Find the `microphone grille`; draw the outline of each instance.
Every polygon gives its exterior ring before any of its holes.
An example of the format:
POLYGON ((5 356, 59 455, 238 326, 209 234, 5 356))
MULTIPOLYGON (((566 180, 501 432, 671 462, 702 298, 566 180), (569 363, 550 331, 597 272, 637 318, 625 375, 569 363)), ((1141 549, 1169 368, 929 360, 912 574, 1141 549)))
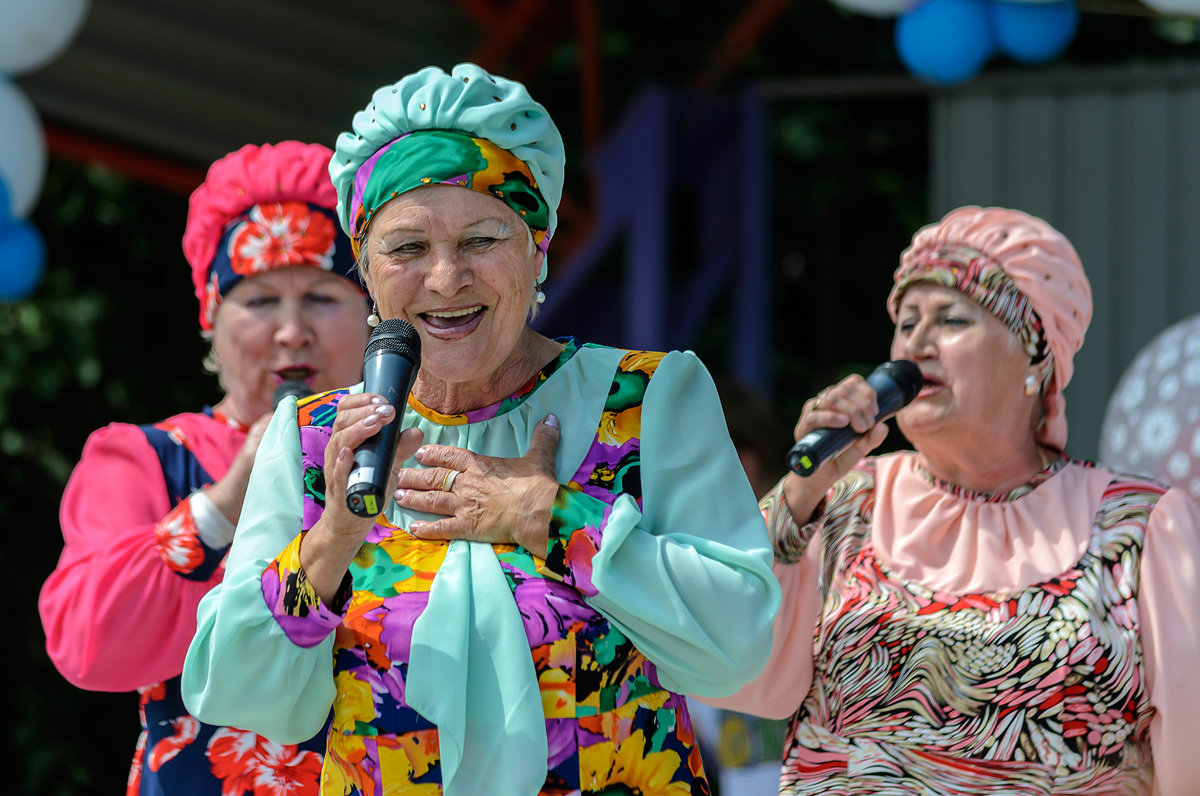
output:
POLYGON ((904 404, 912 401, 920 391, 925 380, 919 368, 914 362, 904 359, 899 359, 886 362, 880 365, 877 370, 885 373, 893 379, 903 392, 905 397, 904 404))
POLYGON ((313 394, 313 390, 305 382, 296 380, 289 380, 281 383, 274 392, 272 398, 272 407, 277 407, 282 400, 289 396, 295 396, 298 400, 313 394))
POLYGON ((372 354, 382 350, 392 351, 399 354, 414 364, 419 364, 421 346, 419 334, 411 324, 403 319, 393 318, 381 321, 372 332, 364 352, 364 360, 372 354))

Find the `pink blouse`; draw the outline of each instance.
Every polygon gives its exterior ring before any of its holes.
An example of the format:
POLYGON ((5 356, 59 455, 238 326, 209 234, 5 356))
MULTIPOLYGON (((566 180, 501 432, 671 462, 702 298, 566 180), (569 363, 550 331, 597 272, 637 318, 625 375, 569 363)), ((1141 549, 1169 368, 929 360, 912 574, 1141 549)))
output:
MULTIPOLYGON (((1100 496, 1114 475, 1108 470, 1069 464, 1021 498, 990 503, 943 485, 935 485, 918 469, 914 453, 901 453, 876 458, 876 496, 871 533, 875 554, 894 576, 937 590, 971 592, 1019 590, 1067 571, 1086 550, 1100 496)), ((1195 750, 1200 747, 1200 685, 1192 672, 1200 655, 1200 505, 1181 490, 1171 488, 1159 501, 1149 520, 1141 561, 1140 624, 1148 696, 1157 713, 1150 724, 1156 794, 1200 794, 1200 768, 1194 764, 1195 750)), ((821 546, 816 538, 796 564, 775 564, 785 596, 776 621, 774 647, 769 664, 758 678, 731 697, 703 702, 778 719, 792 715, 808 694, 812 678, 813 634, 820 612, 817 583, 821 546)))
MULTIPOLYGON (((91 434, 65 490, 59 514, 65 546, 57 566, 42 588, 39 603, 50 658, 66 679, 83 689, 106 691, 129 691, 179 675, 196 625, 196 609, 200 600, 224 574, 220 566, 204 581, 182 577, 156 531, 168 514, 189 513, 187 499, 173 512, 160 460, 138 425, 112 424, 91 434)), ((187 446, 214 481, 224 476, 245 438, 245 432, 199 412, 174 416, 159 426, 186 437, 187 446)))

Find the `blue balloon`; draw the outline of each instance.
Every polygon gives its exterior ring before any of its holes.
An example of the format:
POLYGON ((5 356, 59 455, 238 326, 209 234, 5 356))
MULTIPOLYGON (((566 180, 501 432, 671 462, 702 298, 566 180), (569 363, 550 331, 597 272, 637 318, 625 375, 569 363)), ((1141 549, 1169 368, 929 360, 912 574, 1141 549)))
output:
POLYGON ((985 2, 981 0, 926 0, 899 18, 894 29, 895 43, 900 59, 913 75, 924 82, 944 86, 962 83, 976 76, 994 52, 995 48, 985 2))
POLYGON ((26 298, 34 292, 41 282, 44 270, 45 246, 41 235, 31 223, 22 221, 0 230, 0 302, 15 302, 26 298))
POLYGON ((1003 53, 1022 63, 1033 64, 1045 63, 1058 57, 1072 41, 1078 28, 1079 14, 1073 0, 1054 0, 1050 2, 1034 2, 1015 0, 992 0, 988 4, 997 46, 1003 53))

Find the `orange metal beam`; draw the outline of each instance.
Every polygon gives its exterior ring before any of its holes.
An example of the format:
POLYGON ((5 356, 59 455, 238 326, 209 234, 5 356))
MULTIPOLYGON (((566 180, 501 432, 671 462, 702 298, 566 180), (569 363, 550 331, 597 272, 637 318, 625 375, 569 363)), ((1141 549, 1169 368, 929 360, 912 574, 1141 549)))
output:
POLYGON ((711 53, 709 66, 693 81, 697 87, 711 88, 716 86, 734 66, 742 61, 770 26, 791 4, 791 0, 758 0, 746 8, 711 53))
POLYGON ((600 37, 601 26, 594 0, 573 0, 573 9, 576 23, 580 64, 581 131, 585 149, 590 152, 600 141, 603 131, 603 102, 600 37))
POLYGON ((127 146, 105 141, 50 124, 43 124, 48 153, 64 160, 79 163, 100 163, 134 180, 156 187, 173 194, 188 195, 203 182, 207 169, 146 153, 127 146))
POLYGON ((501 13, 496 3, 489 0, 455 0, 455 4, 459 6, 479 27, 485 31, 497 22, 501 13))
POLYGON ((498 69, 514 49, 523 36, 527 35, 538 15, 546 4, 546 0, 517 0, 499 14, 480 46, 473 52, 469 60, 490 71, 498 69))

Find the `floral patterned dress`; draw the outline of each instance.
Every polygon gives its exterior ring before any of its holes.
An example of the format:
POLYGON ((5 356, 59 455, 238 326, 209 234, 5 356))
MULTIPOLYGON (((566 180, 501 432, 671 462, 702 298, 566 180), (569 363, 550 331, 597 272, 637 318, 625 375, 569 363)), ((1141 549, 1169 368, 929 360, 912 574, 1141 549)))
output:
MULTIPOLYGON (((1153 771, 1147 737, 1153 710, 1147 700, 1138 623, 1139 560, 1148 518, 1166 489, 1142 480, 1113 478, 1095 511, 1091 540, 1081 558, 1063 574, 1016 591, 947 594, 895 576, 875 554, 870 530, 874 501, 874 460, 867 459, 828 494, 821 540, 824 546, 819 588, 823 605, 814 643, 812 688, 789 728, 780 793, 789 794, 980 794, 1134 794, 1148 792, 1153 771)), ((1006 495, 990 496, 959 492, 967 500, 1017 500, 1069 462, 1064 457, 1030 483, 1006 495)), ((928 476, 935 489, 957 490, 928 476)))
MULTIPOLYGON (((752 676, 765 660, 778 586, 770 574, 765 532, 758 514, 727 435, 680 436, 675 429, 691 418, 720 422, 719 400, 707 375, 691 355, 618 350, 566 341, 562 353, 514 396, 467 415, 441 416, 410 398, 405 424, 421 426, 427 442, 458 445, 491 455, 521 455, 532 429, 549 409, 561 416, 563 434, 557 456, 560 479, 547 551, 491 544, 506 586, 488 599, 515 603, 545 731, 546 760, 533 791, 543 794, 708 794, 709 788, 680 685, 708 678, 728 690, 752 676), (640 530, 665 509, 663 525, 687 524, 669 533, 640 530), (662 478, 678 478, 680 501, 663 494, 662 478), (725 504, 714 500, 719 483, 732 491, 725 504), (647 414, 654 413, 657 438, 647 434, 647 414), (613 572, 624 572, 617 587, 610 585, 613 572), (675 651, 673 637, 688 641, 675 651)), ((323 795, 441 794, 444 788, 445 731, 409 704, 410 669, 419 624, 455 543, 414 539, 403 531, 404 514, 394 506, 377 520, 333 603, 325 605, 307 583, 299 563, 299 545, 324 508, 323 459, 341 390, 301 400, 294 420, 276 416, 275 433, 288 421, 299 434, 295 478, 302 499, 290 537, 277 519, 264 520, 284 550, 270 558, 258 557, 272 545, 255 543, 255 525, 243 529, 258 553, 234 550, 225 584, 200 611, 200 628, 184 669, 189 701, 201 716, 236 710, 265 691, 284 719, 328 686, 319 680, 332 658, 333 718, 320 788, 323 795), (239 650, 268 650, 285 670, 315 670, 310 686, 261 685, 220 666, 239 650), (235 628, 221 612, 245 617, 235 628)), ((461 765, 487 774, 487 756, 466 750, 461 765)), ((280 721, 278 733, 303 732, 293 724, 280 721)))

